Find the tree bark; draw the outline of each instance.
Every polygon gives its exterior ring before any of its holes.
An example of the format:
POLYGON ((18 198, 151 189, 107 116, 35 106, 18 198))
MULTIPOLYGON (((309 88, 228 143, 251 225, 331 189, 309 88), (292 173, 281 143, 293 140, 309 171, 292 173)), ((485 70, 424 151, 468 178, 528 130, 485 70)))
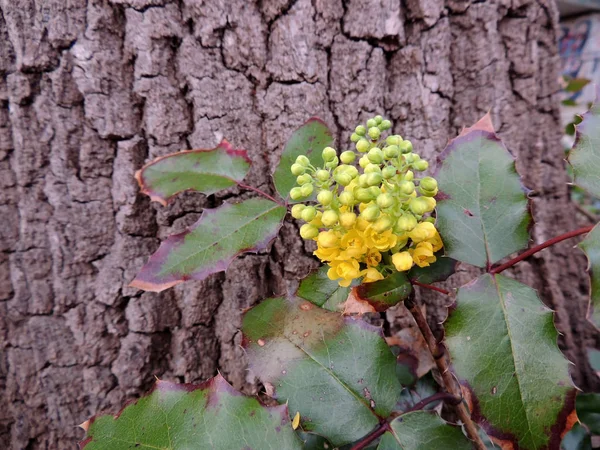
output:
MULTIPOLYGON (((254 163, 246 183, 273 192, 270 175, 292 130, 314 114, 328 122, 344 146, 357 122, 379 112, 394 121, 394 131, 412 140, 418 152, 432 158, 461 130, 490 110, 498 131, 518 160, 518 168, 532 192, 535 244, 576 227, 576 211, 569 202, 560 137, 558 102, 557 10, 552 0, 501 0, 482 2, 463 0, 214 0, 0 0, 0 403, 0 447, 16 449, 73 449, 84 433, 74 426, 99 412, 113 411, 150 388, 155 377, 196 383, 215 374, 217 369, 236 387, 255 392, 255 381, 246 371, 239 330, 241 311, 274 294, 284 294, 317 263, 298 236, 298 224, 288 221, 269 253, 242 256, 225 272, 202 282, 189 282, 160 294, 140 292, 127 286, 162 238, 194 222, 204 207, 214 207, 226 199, 255 195, 235 189, 213 196, 186 194, 164 208, 140 195, 132 174, 149 159, 182 149, 213 147, 222 137, 247 150, 254 163)), ((600 344, 585 322, 587 286, 584 257, 567 241, 519 265, 512 273, 538 290, 546 303, 556 310, 562 345, 575 367, 572 375, 578 387, 599 388, 585 357, 585 347, 600 344)), ((433 323, 444 319, 446 298, 428 292, 422 294, 433 323)), ((475 273, 463 268, 449 283, 456 287, 475 273)))

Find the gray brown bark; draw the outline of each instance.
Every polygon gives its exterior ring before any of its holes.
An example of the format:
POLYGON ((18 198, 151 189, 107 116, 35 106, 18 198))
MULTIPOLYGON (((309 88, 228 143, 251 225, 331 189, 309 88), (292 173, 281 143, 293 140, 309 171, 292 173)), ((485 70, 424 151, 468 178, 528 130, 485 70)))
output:
MULTIPOLYGON (((150 387, 155 376, 194 383, 214 375, 217 368, 235 386, 253 392, 255 382, 247 375, 239 334, 241 310, 275 293, 280 294, 317 265, 297 235, 297 225, 288 221, 270 252, 238 258, 227 271, 201 283, 187 283, 160 294, 144 293, 126 286, 162 238, 196 221, 203 207, 218 205, 224 198, 252 195, 233 190, 217 196, 185 195, 168 207, 155 206, 139 194, 132 173, 148 159, 181 149, 211 147, 223 137, 248 150, 254 165, 246 182, 271 191, 269 176, 291 131, 313 114, 325 119, 345 143, 354 124, 379 111, 395 122, 395 131, 411 139, 420 153, 432 157, 451 137, 489 110, 500 133, 519 160, 518 167, 532 190, 536 225, 531 236, 536 243, 575 227, 575 209, 569 205, 557 113, 558 66, 555 4, 545 0, 502 0, 483 2, 460 0, 273 0, 0 0, 0 403, 0 447, 18 449, 73 448, 84 433, 74 426, 100 411, 115 410, 150 387)), ((579 387, 598 387, 583 354, 593 335, 584 325, 586 284, 583 259, 568 241, 519 266, 514 273, 537 288, 546 302, 555 308, 567 355, 577 366, 572 376, 579 387)), ((444 316, 443 299, 423 293, 434 319, 444 316)), ((469 271, 455 275, 452 285, 468 279, 469 271)))

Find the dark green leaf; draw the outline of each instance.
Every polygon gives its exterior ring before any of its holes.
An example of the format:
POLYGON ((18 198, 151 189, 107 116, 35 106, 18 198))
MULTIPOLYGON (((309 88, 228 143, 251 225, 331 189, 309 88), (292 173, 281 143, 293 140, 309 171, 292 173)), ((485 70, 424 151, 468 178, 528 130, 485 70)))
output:
MULTIPOLYGON (((406 411, 412 408, 417 403, 437 393, 438 391, 438 385, 434 380, 432 375, 429 374, 417 380, 414 386, 403 389, 400 399, 395 409, 399 411, 406 411)), ((428 409, 434 408, 440 402, 435 403, 435 402, 425 407, 428 409)))
POLYGON ((242 181, 250 168, 250 161, 245 150, 235 149, 225 139, 216 148, 208 150, 195 150, 183 151, 171 154, 158 158, 147 164, 135 174, 140 186, 141 192, 149 195, 151 199, 165 205, 170 198, 180 192, 188 190, 195 190, 208 195, 233 186, 242 181))
POLYGON ((408 297, 412 291, 412 286, 405 272, 395 272, 381 280, 370 283, 364 283, 356 287, 356 294, 358 299, 367 302, 377 311, 384 311, 402 301, 408 297))
POLYGON ((591 82, 591 80, 583 78, 574 78, 569 80, 567 85, 564 89, 564 91, 574 93, 579 92, 587 85, 591 82))
POLYGON ((560 103, 564 106, 577 106, 577 102, 571 99, 565 99, 567 100, 564 100, 560 103))
POLYGON ((331 444, 323 437, 319 435, 302 431, 297 431, 298 434, 302 442, 302 446, 303 450, 332 450, 333 448, 331 444))
POLYGON ((242 323, 243 345, 247 351, 250 369, 259 377, 264 384, 272 387, 273 395, 280 403, 287 402, 292 415, 300 411, 302 430, 315 432, 328 438, 333 445, 340 445, 356 441, 370 432, 379 422, 379 417, 388 417, 399 397, 402 388, 396 377, 396 360, 383 339, 381 330, 364 322, 321 309, 307 301, 298 299, 288 300, 279 298, 266 300, 246 313, 242 323))
POLYGON ((459 289, 456 307, 445 324, 446 340, 456 374, 466 388, 470 390, 473 400, 473 418, 484 427, 490 436, 513 442, 515 448, 526 449, 558 448, 562 433, 567 431, 572 422, 566 419, 573 413, 575 392, 568 371, 569 364, 557 346, 557 333, 553 323, 553 313, 541 303, 533 289, 521 283, 499 275, 492 276, 487 274, 459 289))
POLYGON ((561 447, 562 450, 592 450, 591 437, 588 431, 584 427, 577 423, 576 423, 571 430, 565 436, 562 442, 561 447))
POLYGON ((300 297, 311 302, 316 305, 330 311, 340 311, 339 305, 346 301, 351 290, 351 287, 340 287, 338 281, 330 280, 327 276, 328 266, 322 266, 300 282, 297 294, 300 297))
POLYGON ((214 210, 205 209, 201 217, 193 226, 182 233, 170 236, 151 257, 149 261, 138 274, 131 286, 150 291, 158 292, 190 279, 201 280, 214 273, 226 270, 232 260, 241 253, 263 251, 276 236, 287 209, 267 199, 253 198, 237 204, 225 204, 214 210))
POLYGON ((514 160, 494 131, 490 117, 487 115, 474 126, 463 131, 460 136, 451 141, 440 157, 443 162, 437 176, 439 187, 437 210, 437 226, 444 243, 446 254, 450 257, 481 267, 485 267, 498 261, 506 256, 527 246, 529 237, 528 228, 531 219, 528 210, 528 204, 524 189, 515 168, 514 160))
POLYGON ((296 185, 296 176, 292 175, 290 171, 291 166, 299 155, 306 155, 314 167, 323 166, 323 161, 321 155, 323 148, 333 145, 333 136, 326 124, 319 119, 312 118, 294 132, 286 144, 281 157, 280 162, 273 175, 274 183, 277 191, 282 198, 287 199, 291 189, 296 185))
POLYGON ((588 319, 598 328, 600 328, 600 225, 596 225, 592 230, 578 246, 585 252, 588 259, 588 270, 590 277, 590 304, 588 314, 588 319))
POLYGON ((198 449, 302 449, 301 441, 293 431, 286 406, 264 407, 255 399, 245 396, 231 387, 221 376, 217 376, 200 385, 180 384, 158 381, 150 394, 125 407, 117 416, 107 415, 91 419, 87 424, 87 437, 80 445, 87 450, 128 450, 133 448, 171 450, 198 449))
POLYGON ((444 281, 456 271, 457 261, 443 255, 443 250, 435 254, 436 258, 436 261, 427 267, 422 268, 416 265, 408 272, 408 278, 412 281, 416 281, 420 283, 427 284, 444 281))
POLYGON ((600 197, 600 111, 599 92, 600 86, 597 86, 596 100, 588 112, 583 115, 581 123, 576 126, 576 139, 573 147, 570 152, 568 160, 573 168, 575 183, 582 187, 595 196, 600 197))
POLYGON ((600 394, 596 393, 589 393, 585 394, 581 393, 577 395, 576 402, 576 409, 579 420, 590 430, 592 434, 600 435, 600 394))

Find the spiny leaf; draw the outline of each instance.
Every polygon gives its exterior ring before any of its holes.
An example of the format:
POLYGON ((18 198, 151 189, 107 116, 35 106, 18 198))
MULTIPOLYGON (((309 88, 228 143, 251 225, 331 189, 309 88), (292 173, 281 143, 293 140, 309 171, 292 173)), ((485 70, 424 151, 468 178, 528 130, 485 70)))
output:
POLYGON ((575 125, 576 131, 576 139, 568 157, 568 161, 573 168, 574 180, 576 184, 582 187, 595 196, 600 196, 600 90, 600 84, 596 88, 596 100, 587 113, 583 114, 581 123, 575 125))
POLYGON ((149 195, 152 200, 166 205, 169 199, 178 193, 188 190, 194 190, 208 195, 233 186, 241 182, 246 175, 250 167, 250 161, 245 150, 235 149, 224 139, 215 149, 209 149, 191 150, 178 152, 155 159, 137 171, 135 176, 138 182, 142 193, 149 195))
POLYGON ((351 287, 340 287, 338 281, 330 280, 327 276, 328 266, 322 266, 302 280, 297 291, 296 295, 311 302, 316 305, 327 310, 336 312, 340 311, 339 305, 347 300, 351 287))
POLYGON ((369 283, 364 283, 355 288, 357 298, 368 303, 377 311, 384 311, 402 301, 408 297, 412 291, 412 286, 405 272, 395 272, 382 280, 369 283))
POLYGON ((596 225, 587 235, 583 241, 578 245, 585 253, 588 259, 588 269, 590 277, 590 304, 588 314, 588 319, 598 328, 600 328, 600 225, 596 225))
POLYGON ((521 283, 502 276, 486 274, 459 289, 456 306, 446 323, 446 340, 456 374, 472 397, 473 418, 492 436, 512 445, 513 449, 558 449, 562 434, 572 426, 575 391, 568 373, 568 362, 561 353, 557 345, 557 333, 553 323, 553 313, 541 303, 533 289, 521 283))
POLYGON ((128 450, 134 448, 148 448, 166 450, 205 449, 302 449, 301 442, 292 429, 286 405, 271 407, 262 406, 256 399, 245 396, 231 387, 222 376, 218 375, 202 384, 176 384, 159 380, 150 394, 125 407, 117 416, 107 415, 92 419, 87 430, 87 437, 80 445, 86 450, 128 450))
POLYGON ((430 284, 447 280, 455 271, 458 262, 454 259, 444 256, 442 251, 435 254, 436 258, 436 261, 428 266, 422 268, 416 265, 408 272, 408 278, 412 281, 416 281, 425 284, 430 284))
POLYGON ((341 445, 355 441, 369 433, 379 422, 379 417, 388 417, 399 397, 402 388, 396 377, 396 360, 383 339, 381 330, 364 322, 323 310, 305 300, 276 298, 267 300, 247 312, 243 318, 242 330, 244 334, 243 345, 247 351, 250 369, 265 383, 273 385, 273 397, 282 403, 287 401, 291 411, 300 411, 302 430, 315 432, 328 438, 333 445, 341 445))
POLYGON ((481 267, 495 263, 506 256, 527 246, 528 242, 528 226, 531 221, 525 192, 515 168, 514 160, 494 131, 489 115, 487 115, 471 128, 465 129, 461 135, 450 142, 440 157, 443 162, 437 176, 439 187, 437 210, 437 225, 444 242, 446 254, 450 257, 481 267))
POLYGON ((170 236, 149 259, 130 286, 150 291, 159 292, 189 279, 202 280, 211 274, 226 270, 233 258, 244 252, 257 252, 265 249, 276 236, 286 212, 285 208, 269 200, 258 198, 252 198, 237 204, 225 204, 214 210, 205 209, 201 217, 193 226, 182 233, 170 236))
POLYGON ((443 421, 437 414, 424 411, 417 411, 401 415, 390 423, 391 431, 386 432, 382 438, 377 450, 439 450, 443 449, 462 450, 472 450, 472 445, 458 427, 451 426, 443 421))
MULTIPOLYGON (((430 374, 418 379, 414 385, 414 386, 404 388, 395 409, 399 411, 406 411, 412 408, 416 404, 422 400, 435 394, 439 388, 432 375, 430 374)), ((440 402, 434 403, 426 406, 426 409, 433 409, 440 402)))
POLYGON ((306 155, 314 167, 323 166, 323 161, 321 157, 322 149, 333 144, 333 136, 326 124, 319 119, 315 118, 311 118, 293 133, 291 137, 286 144, 281 157, 280 162, 273 174, 273 177, 276 190, 283 199, 287 199, 291 189, 296 185, 296 176, 292 175, 290 171, 291 166, 299 155, 306 155))

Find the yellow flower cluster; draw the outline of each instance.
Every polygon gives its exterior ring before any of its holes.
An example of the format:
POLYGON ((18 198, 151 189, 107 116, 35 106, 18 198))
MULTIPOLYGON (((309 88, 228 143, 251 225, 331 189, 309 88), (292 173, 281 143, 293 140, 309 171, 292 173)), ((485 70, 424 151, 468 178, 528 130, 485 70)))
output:
POLYGON ((329 265, 328 277, 347 287, 356 279, 362 278, 363 283, 374 282, 395 271, 408 271, 415 265, 425 267, 436 261, 435 253, 442 249, 443 244, 431 217, 426 217, 436 207, 437 182, 431 177, 415 178, 413 171, 425 171, 429 164, 412 151, 412 143, 396 135, 381 139, 381 131, 391 128, 391 123, 377 116, 367 122, 367 127, 358 126, 351 138, 359 153, 365 153, 358 162, 359 168, 353 165, 356 156, 353 151, 344 151, 338 156, 334 148, 328 147, 323 150, 324 168, 314 168, 306 156, 300 155, 290 169, 297 178, 298 186, 292 189, 291 196, 294 200, 311 196, 317 188, 316 204, 296 204, 292 209, 292 216, 307 222, 300 231, 303 238, 316 240, 318 249, 313 254, 329 265))

